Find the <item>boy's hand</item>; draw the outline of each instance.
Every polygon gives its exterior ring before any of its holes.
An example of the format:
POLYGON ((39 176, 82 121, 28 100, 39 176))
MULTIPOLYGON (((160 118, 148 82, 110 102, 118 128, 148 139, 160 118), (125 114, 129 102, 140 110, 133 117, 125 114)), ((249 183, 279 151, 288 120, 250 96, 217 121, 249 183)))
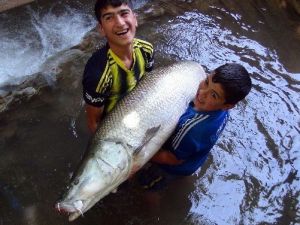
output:
POLYGON ((128 179, 132 178, 132 177, 140 168, 141 167, 136 164, 134 164, 131 169, 128 179))
POLYGON ((169 165, 178 165, 184 162, 183 160, 178 160, 174 154, 167 150, 161 150, 155 154, 151 159, 151 162, 162 164, 169 165))

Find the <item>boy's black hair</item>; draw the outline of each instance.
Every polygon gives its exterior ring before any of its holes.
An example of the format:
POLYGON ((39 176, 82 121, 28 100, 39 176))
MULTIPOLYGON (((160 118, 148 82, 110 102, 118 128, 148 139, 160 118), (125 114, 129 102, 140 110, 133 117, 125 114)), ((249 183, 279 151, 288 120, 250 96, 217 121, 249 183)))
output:
POLYGON ((118 7, 122 5, 122 4, 126 4, 127 5, 131 8, 132 8, 132 5, 131 0, 97 0, 94 7, 94 12, 96 17, 99 22, 101 22, 101 10, 107 7, 108 6, 118 7))
POLYGON ((227 63, 215 69, 214 74, 212 78, 212 81, 216 83, 220 83, 225 93, 225 103, 228 104, 235 104, 246 97, 250 91, 252 86, 252 84, 250 76, 246 69, 241 65, 240 64, 232 63, 227 63))

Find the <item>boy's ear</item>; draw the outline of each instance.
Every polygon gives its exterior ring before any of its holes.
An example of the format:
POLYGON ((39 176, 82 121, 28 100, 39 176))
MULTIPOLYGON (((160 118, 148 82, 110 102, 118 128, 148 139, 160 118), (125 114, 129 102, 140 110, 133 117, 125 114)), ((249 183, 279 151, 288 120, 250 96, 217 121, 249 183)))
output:
POLYGON ((105 37, 105 33, 101 24, 102 23, 98 23, 97 25, 97 29, 101 36, 105 37))
POLYGON ((223 110, 227 110, 231 109, 235 107, 235 104, 224 104, 223 110))

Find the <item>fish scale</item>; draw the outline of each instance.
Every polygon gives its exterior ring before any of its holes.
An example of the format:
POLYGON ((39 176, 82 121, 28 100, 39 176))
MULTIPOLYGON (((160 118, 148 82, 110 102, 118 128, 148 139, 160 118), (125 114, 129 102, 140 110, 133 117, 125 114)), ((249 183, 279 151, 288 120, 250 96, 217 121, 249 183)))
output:
POLYGON ((161 147, 171 134, 175 128, 179 118, 185 111, 189 103, 194 97, 200 82, 205 78, 205 73, 200 64, 190 61, 181 61, 167 67, 159 68, 151 72, 146 74, 133 91, 121 100, 116 106, 101 122, 89 147, 87 156, 83 161, 79 170, 73 179, 69 189, 66 193, 64 198, 56 204, 56 208, 60 211, 67 212, 71 221, 77 218, 88 210, 101 199, 115 190, 123 182, 128 178, 133 168, 141 168, 161 147))

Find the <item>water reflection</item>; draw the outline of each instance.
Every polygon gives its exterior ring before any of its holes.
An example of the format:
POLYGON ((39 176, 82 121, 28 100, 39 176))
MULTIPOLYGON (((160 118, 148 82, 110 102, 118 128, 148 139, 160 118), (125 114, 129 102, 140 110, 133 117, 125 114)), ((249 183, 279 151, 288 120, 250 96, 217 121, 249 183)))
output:
POLYGON ((270 223, 274 224, 280 221, 287 223, 299 219, 299 214, 296 213, 299 208, 299 191, 296 187, 299 183, 297 149, 289 145, 288 149, 281 144, 285 142, 290 144, 296 141, 291 139, 291 132, 295 138, 299 133, 299 107, 295 103, 300 100, 299 91, 299 77, 295 74, 288 72, 282 64, 275 49, 271 49, 248 37, 247 32, 257 32, 256 24, 250 25, 242 22, 240 14, 229 12, 225 8, 211 7, 231 16, 243 31, 236 32, 235 27, 223 26, 218 21, 220 17, 212 17, 196 11, 188 12, 171 19, 158 29, 158 33, 166 34, 156 43, 160 53, 174 56, 179 60, 188 59, 200 62, 210 70, 228 61, 242 63, 253 75, 254 89, 245 102, 231 113, 232 119, 217 147, 213 151, 213 161, 208 170, 195 184, 196 189, 190 196, 193 205, 190 211, 191 221, 196 222, 219 224, 247 224, 270 223), (286 206, 286 199, 294 199, 293 204, 286 206), (291 89, 291 84, 297 86, 291 89))

